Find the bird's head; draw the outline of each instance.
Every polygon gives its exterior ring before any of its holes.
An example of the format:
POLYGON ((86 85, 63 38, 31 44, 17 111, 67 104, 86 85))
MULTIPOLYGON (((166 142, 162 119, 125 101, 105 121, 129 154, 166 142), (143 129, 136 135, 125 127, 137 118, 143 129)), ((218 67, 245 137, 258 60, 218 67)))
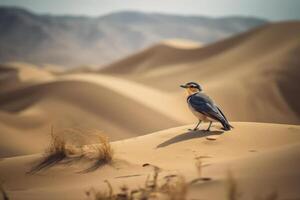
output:
POLYGON ((194 94, 198 92, 202 91, 202 89, 200 85, 198 83, 194 82, 189 82, 183 85, 180 85, 180 87, 185 88, 187 91, 189 95, 194 94))

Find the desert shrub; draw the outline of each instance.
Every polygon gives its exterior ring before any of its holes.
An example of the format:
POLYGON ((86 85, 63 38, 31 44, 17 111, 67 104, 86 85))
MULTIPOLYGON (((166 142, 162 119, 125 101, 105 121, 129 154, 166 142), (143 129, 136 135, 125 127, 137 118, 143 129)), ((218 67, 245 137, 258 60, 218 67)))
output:
POLYGON ((94 160, 95 160, 94 164, 92 166, 82 172, 88 172, 93 171, 106 164, 112 163, 113 159, 114 152, 107 138, 103 136, 99 135, 98 136, 98 143, 89 145, 84 145, 82 148, 82 156, 89 159, 94 160))
POLYGON ((185 200, 187 193, 187 185, 185 181, 184 177, 176 175, 172 175, 164 177, 163 183, 160 185, 158 180, 159 174, 159 169, 155 167, 152 176, 148 176, 143 186, 139 188, 130 189, 129 187, 125 185, 120 188, 119 192, 114 192, 111 185, 108 181, 105 181, 108 186, 108 192, 99 191, 92 189, 86 192, 87 196, 94 200, 146 200, 150 199, 155 200, 161 199, 170 200, 185 200))
MULTIPOLYGON (((55 135, 52 128, 51 135, 50 146, 46 149, 45 154, 41 161, 30 170, 29 173, 34 173, 40 171, 40 170, 49 168, 59 163, 64 164, 68 164, 82 159, 86 159, 94 161, 91 167, 82 171, 87 172, 92 171, 97 169, 102 165, 110 163, 113 159, 113 150, 107 138, 97 133, 97 137, 96 141, 92 144, 82 144, 77 141, 75 145, 74 139, 68 139, 64 133, 68 133, 67 135, 69 136, 73 134, 75 135, 79 132, 76 130, 68 129, 55 135)), ((79 136, 79 140, 81 139, 79 136)))

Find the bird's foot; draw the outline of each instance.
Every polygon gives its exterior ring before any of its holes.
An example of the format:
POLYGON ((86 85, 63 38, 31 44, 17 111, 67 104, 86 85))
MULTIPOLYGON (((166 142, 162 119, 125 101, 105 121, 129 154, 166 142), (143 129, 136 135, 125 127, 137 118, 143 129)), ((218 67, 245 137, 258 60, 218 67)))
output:
POLYGON ((210 129, 209 129, 204 130, 210 132, 210 129))
POLYGON ((197 128, 193 128, 195 129, 187 129, 190 131, 198 131, 200 129, 197 128))

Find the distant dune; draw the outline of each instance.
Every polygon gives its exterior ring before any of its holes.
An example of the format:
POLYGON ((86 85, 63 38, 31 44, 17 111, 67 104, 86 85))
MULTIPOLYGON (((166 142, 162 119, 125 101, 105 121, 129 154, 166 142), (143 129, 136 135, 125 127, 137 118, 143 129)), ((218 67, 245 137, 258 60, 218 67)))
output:
POLYGON ((182 49, 192 49, 197 48, 201 46, 202 46, 201 43, 190 40, 177 38, 172 38, 174 39, 169 39, 162 41, 161 42, 161 43, 175 48, 182 49))
POLYGON ((0 88, 1 92, 2 92, 16 88, 22 85, 23 86, 29 83, 39 82, 42 81, 50 80, 54 77, 53 76, 50 72, 40 69, 36 66, 27 63, 13 62, 12 63, 2 64, 0 64, 0 88))
POLYGON ((170 41, 164 41, 135 54, 112 64, 103 67, 99 72, 104 72, 121 74, 125 73, 142 73, 155 70, 158 66, 160 69, 165 66, 176 65, 183 63, 187 63, 192 62, 199 59, 199 51, 202 47, 200 45, 196 45, 190 46, 190 42, 187 42, 179 40, 174 40, 170 41))
POLYGON ((298 81, 300 72, 298 55, 300 47, 299 32, 300 34, 300 22, 286 22, 284 23, 271 24, 262 27, 217 43, 200 48, 184 50, 179 50, 163 44, 157 45, 107 66, 103 71, 109 74, 118 74, 149 86, 161 89, 167 92, 173 91, 174 92, 178 91, 177 87, 182 83, 193 80, 201 83, 208 94, 215 98, 216 100, 230 117, 230 119, 237 120, 285 123, 299 123, 300 110, 298 81))

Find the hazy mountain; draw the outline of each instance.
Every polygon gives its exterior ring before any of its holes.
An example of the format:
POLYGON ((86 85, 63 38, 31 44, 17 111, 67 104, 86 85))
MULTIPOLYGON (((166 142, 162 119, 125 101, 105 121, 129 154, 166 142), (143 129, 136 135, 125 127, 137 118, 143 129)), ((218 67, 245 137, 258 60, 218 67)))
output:
POLYGON ((23 61, 38 64, 45 63, 49 63, 70 66, 77 66, 83 64, 103 64, 125 56, 161 40, 169 38, 181 38, 193 40, 203 43, 210 43, 266 23, 266 21, 261 19, 246 17, 211 18, 200 16, 184 16, 134 12, 119 12, 95 18, 75 16, 64 16, 38 15, 19 8, 4 7, 0 7, 0 62, 15 61, 23 61))

